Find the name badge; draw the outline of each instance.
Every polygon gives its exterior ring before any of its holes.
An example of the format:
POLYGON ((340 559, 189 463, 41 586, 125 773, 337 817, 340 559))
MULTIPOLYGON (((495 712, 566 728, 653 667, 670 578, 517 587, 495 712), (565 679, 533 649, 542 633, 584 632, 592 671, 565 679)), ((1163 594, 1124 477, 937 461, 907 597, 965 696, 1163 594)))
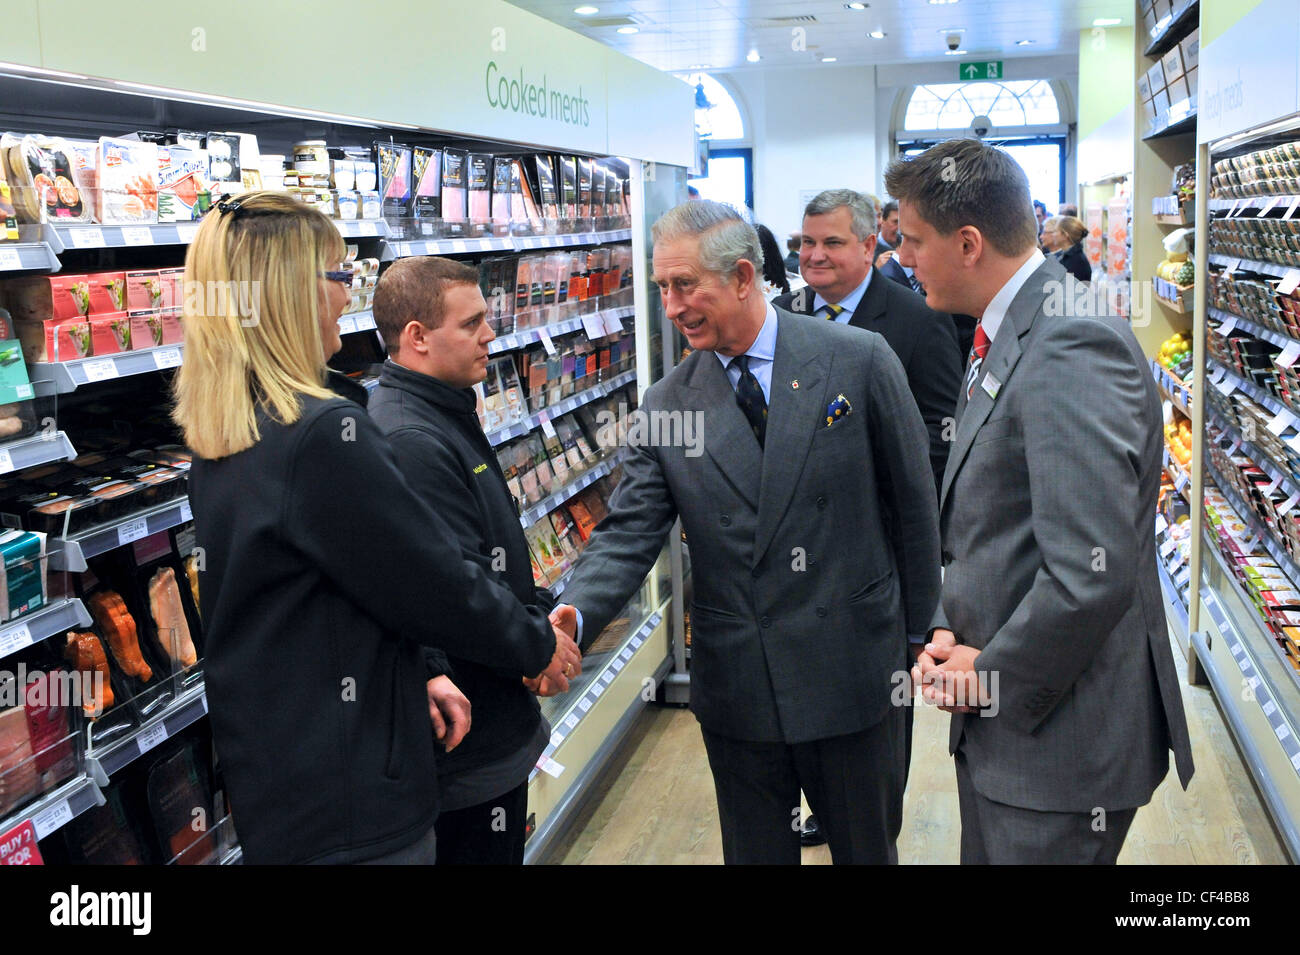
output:
POLYGON ((992 399, 996 399, 1001 383, 995 377, 990 374, 986 374, 982 383, 982 388, 992 399))

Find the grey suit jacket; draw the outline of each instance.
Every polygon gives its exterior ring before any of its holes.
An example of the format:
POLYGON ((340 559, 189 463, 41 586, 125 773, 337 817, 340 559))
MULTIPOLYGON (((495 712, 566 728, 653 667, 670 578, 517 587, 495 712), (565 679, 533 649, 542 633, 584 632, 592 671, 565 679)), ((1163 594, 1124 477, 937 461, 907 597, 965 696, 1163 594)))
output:
POLYGON ((1082 812, 1143 806, 1166 773, 1172 746, 1184 788, 1194 769, 1158 581, 1153 526, 1161 469, 1161 407, 1139 345, 1122 318, 1063 315, 1081 295, 1078 283, 1049 258, 1017 293, 988 353, 969 403, 959 395, 957 429, 944 480, 940 507, 945 571, 941 602, 933 625, 951 628, 961 642, 982 650, 975 665, 996 692, 996 715, 954 715, 949 748, 963 749, 976 790, 994 801, 1037 810, 1082 812))
POLYGON ((563 596, 584 614, 584 638, 592 641, 640 584, 659 553, 674 519, 680 515, 691 552, 695 600, 692 612, 692 707, 704 728, 737 739, 797 743, 855 732, 876 724, 887 713, 896 677, 908 665, 907 634, 924 634, 937 602, 939 559, 937 512, 923 425, 899 361, 881 335, 832 323, 811 321, 779 309, 765 449, 761 452, 714 352, 695 352, 647 392, 640 415, 684 412, 699 416, 704 451, 662 443, 633 447, 605 520, 597 527, 563 596), (827 407, 841 395, 851 410, 827 426, 827 407))

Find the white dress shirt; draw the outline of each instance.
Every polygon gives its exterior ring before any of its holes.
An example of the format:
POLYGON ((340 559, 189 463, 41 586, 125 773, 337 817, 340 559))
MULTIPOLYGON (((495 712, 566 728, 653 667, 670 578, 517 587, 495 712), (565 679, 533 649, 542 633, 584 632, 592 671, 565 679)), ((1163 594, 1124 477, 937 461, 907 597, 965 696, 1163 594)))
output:
MULTIPOLYGON (((836 317, 835 322, 842 324, 847 324, 855 311, 866 292, 872 279, 874 269, 869 268, 866 276, 860 285, 837 303, 844 308, 836 317)), ((831 304, 819 293, 814 296, 812 313, 815 317, 825 305, 831 304)))
MULTIPOLYGON (((749 357, 748 368, 758 382, 763 392, 765 402, 770 403, 770 388, 777 336, 778 323, 775 308, 769 303, 766 308, 765 321, 755 340, 746 353, 749 357)), ((734 363, 733 358, 714 352, 715 356, 723 365, 733 390, 738 388, 741 375, 739 367, 734 363)))
POLYGON ((1040 250, 1035 248, 1029 257, 996 294, 985 309, 980 322, 990 342, 994 340, 1012 301, 1033 273, 1046 258, 1040 250))

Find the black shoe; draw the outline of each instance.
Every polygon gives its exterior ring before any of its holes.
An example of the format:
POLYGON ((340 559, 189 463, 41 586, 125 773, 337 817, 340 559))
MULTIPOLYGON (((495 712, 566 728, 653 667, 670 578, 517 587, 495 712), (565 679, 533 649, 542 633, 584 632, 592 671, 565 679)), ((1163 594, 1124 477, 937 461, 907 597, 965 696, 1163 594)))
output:
POLYGON ((803 824, 800 840, 801 846, 806 847, 822 845, 827 841, 818 823, 816 816, 810 813, 803 824))

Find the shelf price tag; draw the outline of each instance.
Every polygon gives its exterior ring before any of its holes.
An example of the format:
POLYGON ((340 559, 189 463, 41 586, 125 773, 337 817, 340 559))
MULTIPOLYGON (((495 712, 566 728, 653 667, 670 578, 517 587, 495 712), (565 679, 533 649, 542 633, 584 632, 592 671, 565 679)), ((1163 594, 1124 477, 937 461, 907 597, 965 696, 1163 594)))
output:
POLYGON ((1190 576, 1190 567, 1185 567, 1174 580, 1175 585, 1180 588, 1184 586, 1188 583, 1190 576))
POLYGON ((118 540, 120 546, 148 536, 148 522, 146 518, 138 518, 118 526, 118 540))
POLYGON ((105 243, 103 232, 98 228, 79 228, 71 230, 72 244, 78 248, 88 248, 103 247, 105 243))
POLYGON ((181 503, 180 508, 180 517, 181 523, 186 523, 193 520, 192 508, 188 500, 181 503))
POLYGON ((604 328, 604 321, 601 312, 592 312, 581 316, 582 327, 588 338, 592 340, 598 339, 602 337, 606 334, 604 328))
POLYGON ((544 762, 538 767, 548 775, 554 778, 558 778, 565 772, 565 767, 552 758, 546 757, 544 762))
POLYGON ((451 250, 453 254, 464 254, 467 250, 465 241, 461 240, 451 240, 451 250))
POLYGON ((373 222, 359 222, 356 232, 358 236, 374 236, 378 235, 378 226, 373 222))
POLYGON ((578 707, 585 713, 589 711, 593 704, 590 698, 584 696, 578 703, 578 707))
POLYGON ((604 330, 606 335, 616 335, 622 333, 622 323, 618 311, 613 309, 603 312, 604 324, 604 330))
POLYGON ((1226 317, 1216 330, 1220 335, 1227 336, 1236 328, 1237 320, 1237 316, 1226 317))
POLYGON ((1156 520, 1156 534, 1163 534, 1169 526, 1163 514, 1158 514, 1156 520))
POLYGON ((0 865, 44 865, 37 845, 38 839, 33 821, 28 820, 0 835, 0 865))
POLYGON ((1229 396, 1237 390, 1237 384, 1232 379, 1225 376, 1222 380, 1214 382, 1214 386, 1219 392, 1225 396, 1229 396))
POLYGON ((169 734, 164 723, 160 723, 141 732, 137 738, 138 751, 143 755, 167 739, 169 734))
POLYGON ((14 470, 14 465, 8 448, 0 448, 0 474, 8 473, 14 470))
POLYGON ((564 721, 565 725, 570 729, 576 728, 579 722, 579 718, 576 714, 570 713, 564 721))
POLYGON ((183 244, 187 244, 192 243, 198 230, 198 224, 181 224, 176 226, 179 242, 183 244))
POLYGON ((1290 495, 1287 500, 1277 507, 1278 515, 1285 515, 1296 506, 1297 503, 1300 503, 1300 491, 1290 495))
POLYGON ((616 658, 611 665, 615 672, 621 671, 625 665, 625 661, 620 658, 616 658))
POLYGON ((1244 648, 1238 643, 1232 644, 1231 652, 1234 657, 1241 657, 1244 653, 1244 648))
POLYGON ((31 821, 38 839, 42 839, 65 824, 73 818, 73 814, 67 800, 65 798, 37 815, 32 817, 31 821))
POLYGON ((1277 288, 1277 292, 1282 295, 1289 295, 1295 291, 1297 287, 1300 287, 1300 269, 1293 269, 1288 270, 1277 288))
POLYGON ((563 743, 565 736, 557 730, 551 734, 549 742, 552 747, 557 748, 563 743))
POLYGON ((1282 409, 1277 414, 1270 422, 1267 427, 1268 431, 1276 436, 1280 436, 1287 428, 1296 424, 1296 420, 1293 414, 1286 409, 1282 409))
POLYGON ((597 683, 592 685, 591 691, 592 695, 597 698, 604 692, 605 686, 599 683, 597 683))
POLYGON ((545 436, 549 438, 556 438, 557 434, 556 430, 550 419, 549 414, 545 411, 541 411, 538 415, 541 428, 545 436))
POLYGON ((1271 699, 1263 704, 1262 709, 1264 715, 1271 717, 1272 715, 1277 709, 1276 703, 1271 699))
POLYGON ((1225 268, 1226 273, 1230 275, 1236 271, 1240 264, 1240 258, 1229 258, 1226 263, 1225 268))
POLYGON ((1258 218, 1265 218, 1271 210, 1280 202, 1282 197, 1278 196, 1272 196, 1262 206, 1256 216, 1258 218))
POLYGON ((1177 542, 1173 540, 1166 540, 1159 550, 1162 558, 1167 559, 1171 553, 1177 548, 1177 542))
POLYGON ((1300 206, 1300 196, 1292 197, 1292 200, 1283 216, 1284 219, 1290 219, 1300 206))
POLYGON ((557 350, 547 328, 543 327, 538 329, 538 335, 548 355, 553 356, 557 354, 557 350))
POLYGON ((1276 737, 1280 742, 1290 736, 1291 732, 1289 727, 1284 723, 1275 727, 1274 730, 1276 737))
POLYGON ((0 248, 0 269, 9 270, 18 269, 22 268, 20 256, 17 249, 11 248, 0 248))
POLYGON ((607 685, 611 683, 615 677, 615 671, 606 670, 601 677, 601 681, 607 685))
POLYGON ((83 362, 82 367, 88 382, 95 382, 114 379, 120 376, 115 361, 111 358, 102 358, 83 362))
POLYGON ((1281 353, 1274 358, 1274 362, 1282 368, 1290 368, 1300 357, 1300 342, 1292 342, 1287 345, 1281 353))
POLYGON ((153 245, 154 241, 152 230, 147 227, 122 227, 121 232, 124 243, 129 246, 153 245))
POLYGON ((357 331, 356 320, 353 316, 346 315, 339 317, 338 324, 340 334, 349 334, 357 331))
POLYGON ((157 369, 163 369, 176 367, 180 365, 182 361, 182 354, 180 348, 175 346, 156 349, 153 353, 153 358, 157 369))
POLYGON ((20 624, 0 631, 0 657, 6 656, 33 643, 33 639, 27 624, 20 624))

